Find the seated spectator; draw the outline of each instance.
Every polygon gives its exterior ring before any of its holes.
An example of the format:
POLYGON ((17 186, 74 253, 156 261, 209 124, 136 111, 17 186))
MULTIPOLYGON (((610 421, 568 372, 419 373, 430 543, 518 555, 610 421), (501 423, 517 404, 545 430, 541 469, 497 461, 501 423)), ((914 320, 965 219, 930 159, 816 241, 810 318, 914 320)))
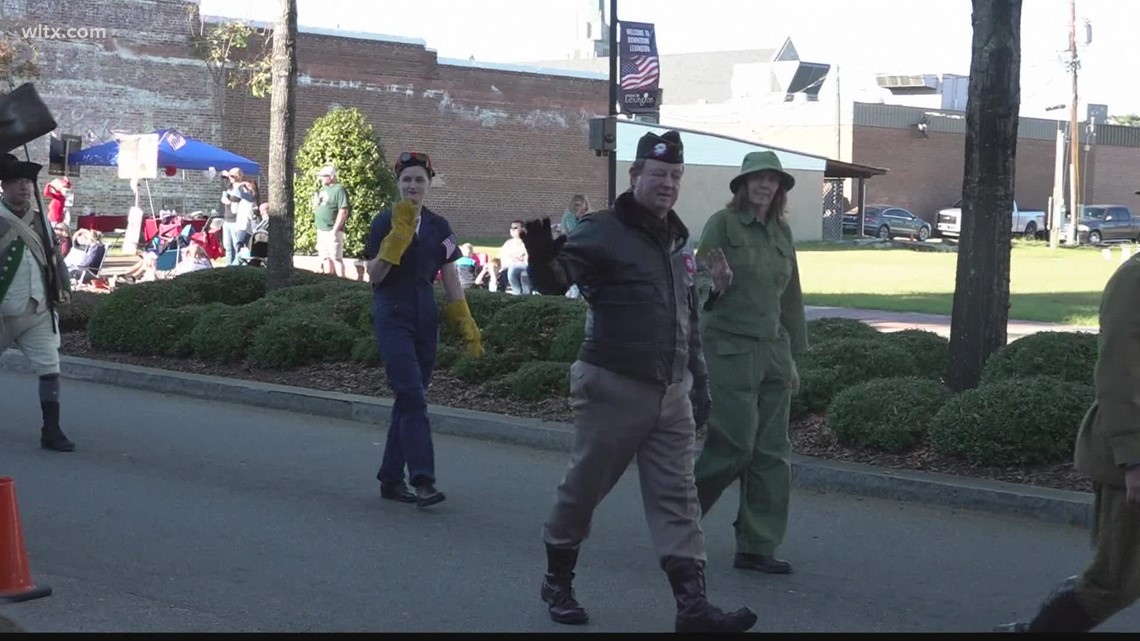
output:
POLYGON ((200 270, 211 269, 213 266, 203 247, 197 243, 192 243, 181 250, 182 254, 178 263, 173 271, 173 275, 176 276, 200 270))
POLYGON ((590 205, 587 198, 581 194, 575 194, 571 200, 561 219, 559 227, 556 231, 569 236, 577 226, 579 221, 589 212, 590 205))
POLYGON ((69 269, 69 275, 71 279, 80 283, 84 283, 97 276, 102 266, 106 251, 106 247, 102 242, 102 234, 98 231, 83 229, 76 233, 73 246, 64 260, 69 269))
POLYGON ((504 243, 499 253, 499 258, 506 272, 511 295, 530 295, 531 291, 528 269, 528 259, 525 245, 520 237, 524 223, 520 220, 516 220, 511 223, 510 232, 511 238, 504 243))
POLYGON ((482 287, 494 292, 507 290, 508 286, 506 271, 502 269, 500 258, 493 258, 484 264, 480 273, 476 276, 474 284, 478 287, 482 287))
POLYGON ((481 266, 474 252, 474 247, 470 243, 466 243, 461 246, 462 255, 456 262, 457 269, 462 287, 466 289, 472 286, 481 268, 481 266))

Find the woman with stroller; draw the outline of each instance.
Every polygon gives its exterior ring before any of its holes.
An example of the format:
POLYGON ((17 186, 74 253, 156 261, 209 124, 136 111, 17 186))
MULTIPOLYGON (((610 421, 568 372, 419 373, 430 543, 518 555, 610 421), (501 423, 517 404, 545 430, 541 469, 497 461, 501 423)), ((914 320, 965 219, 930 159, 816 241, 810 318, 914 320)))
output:
POLYGON ((383 458, 377 477, 381 484, 381 498, 428 507, 446 499, 435 487, 434 453, 427 411, 426 390, 434 369, 441 318, 431 282, 440 271, 448 303, 443 308, 443 320, 454 326, 467 342, 471 355, 482 355, 481 335, 468 307, 455 263, 462 254, 448 220, 424 206, 435 173, 427 153, 403 152, 394 167, 401 199, 391 210, 378 213, 372 221, 364 255, 373 293, 372 317, 377 346, 395 397, 383 458), (411 491, 404 483, 404 468, 415 491, 411 491))

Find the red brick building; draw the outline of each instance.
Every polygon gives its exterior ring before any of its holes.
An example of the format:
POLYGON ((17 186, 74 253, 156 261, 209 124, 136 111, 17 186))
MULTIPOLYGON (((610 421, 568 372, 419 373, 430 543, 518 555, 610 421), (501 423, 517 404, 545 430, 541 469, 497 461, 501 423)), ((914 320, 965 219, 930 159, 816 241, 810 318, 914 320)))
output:
MULTIPOLYGON (((587 148, 588 119, 605 112, 608 92, 604 75, 442 59, 418 41, 370 39, 302 30, 297 43, 298 69, 296 142, 299 147, 312 121, 335 107, 360 107, 376 129, 389 160, 402 149, 415 149, 431 154, 440 176, 430 204, 450 219, 458 235, 506 237, 510 219, 543 215, 560 216, 573 193, 584 193, 594 202, 603 202, 606 190, 606 163, 587 148)), ((198 27, 197 3, 190 0, 92 0, 81 3, 50 2, 20 3, 0 16, 0 31, 11 32, 34 25, 97 26, 106 30, 105 39, 37 40, 41 76, 34 82, 59 123, 58 133, 81 135, 85 147, 112 139, 113 132, 146 133, 158 128, 171 128, 260 162, 262 167, 261 185, 266 185, 270 101, 220 84, 190 48, 191 30, 198 27)), ((85 167, 73 182, 76 192, 75 210, 124 215, 135 199, 126 181, 118 179, 115 168, 85 167)), ((160 175, 150 186, 155 211, 167 206, 187 211, 217 209, 220 183, 208 181, 200 172, 181 172, 173 179, 160 175)), ((48 142, 31 145, 33 158, 47 164, 48 142)), ((148 193, 143 188, 139 204, 149 212, 148 193)))

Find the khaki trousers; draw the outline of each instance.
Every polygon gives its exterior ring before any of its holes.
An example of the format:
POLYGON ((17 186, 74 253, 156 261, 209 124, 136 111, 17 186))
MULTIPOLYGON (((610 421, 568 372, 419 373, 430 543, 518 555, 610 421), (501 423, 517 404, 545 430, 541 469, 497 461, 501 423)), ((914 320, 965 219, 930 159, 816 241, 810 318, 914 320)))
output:
POLYGON ((1088 615, 1098 621, 1103 621, 1140 599, 1140 507, 1127 504, 1125 488, 1099 484, 1095 489, 1095 521, 1093 533, 1095 548, 1094 559, 1079 578, 1076 589, 1077 600, 1088 615))
POLYGON ((575 435, 569 467, 557 491, 557 499, 543 531, 546 545, 561 548, 577 548, 589 535, 593 513, 600 502, 612 489, 636 455, 644 509, 657 555, 706 560, 704 537, 700 524, 700 510, 694 479, 695 426, 689 394, 693 377, 687 371, 682 382, 668 386, 636 380, 578 360, 571 366, 571 397, 575 415, 575 435))
POLYGON ((60 364, 59 349, 61 344, 54 314, 49 311, 35 313, 33 304, 30 313, 17 316, 0 316, 0 353, 13 346, 20 350, 30 363, 36 375, 41 376, 60 373, 60 364))

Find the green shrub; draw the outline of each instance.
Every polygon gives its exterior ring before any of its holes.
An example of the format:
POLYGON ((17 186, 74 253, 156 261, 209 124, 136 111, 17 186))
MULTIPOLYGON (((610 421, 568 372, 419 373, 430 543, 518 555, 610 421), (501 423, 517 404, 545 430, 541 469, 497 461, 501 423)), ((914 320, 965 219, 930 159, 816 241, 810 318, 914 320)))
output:
POLYGON ((203 360, 225 363, 237 363, 245 360, 249 347, 258 329, 266 324, 271 314, 267 314, 267 306, 255 304, 240 306, 230 306, 222 304, 211 305, 200 314, 191 334, 191 339, 194 349, 194 355, 203 360))
POLYGON ((963 458, 976 465, 1026 465, 1062 463, 1071 459, 1076 435, 1081 421, 1094 397, 1092 386, 1052 377, 1033 377, 1003 380, 982 385, 951 398, 934 417, 930 425, 930 443, 938 452, 963 458))
POLYGON ((301 305, 321 302, 330 294, 330 288, 325 284, 296 284, 270 292, 265 296, 268 298, 273 298, 301 305))
POLYGON ((485 350, 481 357, 473 357, 464 351, 460 352, 451 367, 452 371, 458 379, 471 383, 481 383, 496 377, 515 372, 526 358, 515 352, 491 352, 485 350))
POLYGON ((339 291, 330 292, 324 303, 333 316, 350 326, 372 336, 374 332, 372 324, 372 316, 371 307, 373 298, 371 290, 365 286, 357 288, 346 288, 339 291))
POLYGON ((57 308, 59 315, 59 329, 61 333, 77 332, 85 330, 92 315, 99 301, 109 295, 80 290, 71 292, 71 298, 68 303, 57 308))
POLYGON ((287 369, 318 362, 350 361, 359 333, 344 323, 329 316, 327 311, 319 305, 300 307, 277 314, 270 318, 253 339, 248 354, 250 366, 261 369, 287 369))
POLYGON ((917 329, 908 329, 895 332, 884 333, 883 338, 902 349, 913 358, 919 376, 939 380, 943 377, 948 361, 948 339, 932 331, 917 329))
MULTIPOLYGON (((508 307, 536 297, 526 297, 509 295, 503 292, 492 292, 484 289, 472 287, 465 290, 465 298, 471 311, 472 316, 481 329, 486 329, 491 323, 496 314, 508 307)), ((436 286, 436 293, 437 302, 441 310, 447 303, 446 296, 442 286, 436 286)))
POLYGON ((990 383, 1014 378, 1038 376, 1049 376, 1076 383, 1092 384, 1097 354, 1097 334, 1081 332, 1039 332, 1018 339, 1001 348, 989 357, 984 367, 981 379, 982 383, 990 383))
POLYGON ((443 370, 451 369, 464 352, 453 346, 442 343, 437 346, 436 365, 436 369, 443 370))
POLYGON ((523 364, 513 373, 506 376, 511 394, 515 397, 524 400, 540 400, 549 398, 553 396, 568 396, 570 387, 569 376, 569 365, 561 362, 539 361, 532 361, 523 364))
POLYGON ((345 227, 344 251, 345 257, 362 255, 372 217, 378 212, 391 206, 399 196, 390 162, 386 158, 377 134, 364 112, 356 108, 343 109, 339 107, 316 119, 308 130, 296 156, 296 172, 294 182, 294 242, 297 253, 310 254, 315 252, 316 231, 312 199, 320 187, 316 174, 323 165, 330 164, 336 168, 338 182, 344 186, 349 196, 349 212, 345 227))
POLYGON ((266 294, 265 277, 266 269, 249 266, 234 266, 230 267, 190 272, 179 276, 172 280, 155 283, 161 286, 183 288, 193 291, 202 302, 218 302, 229 305, 243 305, 262 298, 266 294))
POLYGON ((370 335, 357 338, 352 346, 351 361, 370 367, 380 365, 380 358, 377 344, 375 338, 370 335))
MULTIPOLYGON (((164 310, 196 307, 206 303, 198 292, 175 281, 163 282, 151 282, 121 287, 111 293, 103 295, 96 304, 87 326, 87 335, 91 345, 97 349, 142 354, 164 354, 169 347, 167 339, 154 333, 155 322, 163 324, 173 316, 164 310), (153 314, 166 314, 157 317, 153 314)), ((184 328, 187 333, 193 329, 192 324, 184 328)))
POLYGON ((855 319, 838 317, 825 317, 807 321, 808 345, 813 345, 839 339, 851 339, 855 338, 872 339, 881 337, 883 333, 863 322, 855 319))
POLYGON ((930 421, 951 395, 950 391, 937 381, 916 377, 874 379, 850 387, 838 393, 827 409, 827 426, 842 443, 859 445, 886 452, 897 453, 909 450, 924 439, 930 421))
POLYGON ((840 372, 837 367, 822 367, 799 368, 800 384, 799 390, 793 395, 791 405, 791 418, 800 418, 809 414, 825 411, 831 401, 843 388, 840 379, 840 372))
POLYGON ((548 356, 549 361, 572 363, 577 360, 580 349, 585 337, 585 323, 568 322, 555 332, 548 356))
POLYGON ((900 347, 885 340, 881 336, 874 339, 838 338, 812 345, 798 363, 802 370, 832 368, 836 369, 836 380, 826 379, 828 385, 821 385, 814 391, 816 404, 821 403, 826 407, 834 397, 824 395, 830 390, 836 392, 856 384, 878 378, 917 376, 918 370, 913 358, 900 347))
POLYGON ((519 354, 530 360, 540 360, 549 353, 550 347, 556 333, 566 324, 585 324, 585 308, 564 297, 532 296, 521 296, 521 301, 502 307, 483 330, 484 346, 494 352, 519 354))

